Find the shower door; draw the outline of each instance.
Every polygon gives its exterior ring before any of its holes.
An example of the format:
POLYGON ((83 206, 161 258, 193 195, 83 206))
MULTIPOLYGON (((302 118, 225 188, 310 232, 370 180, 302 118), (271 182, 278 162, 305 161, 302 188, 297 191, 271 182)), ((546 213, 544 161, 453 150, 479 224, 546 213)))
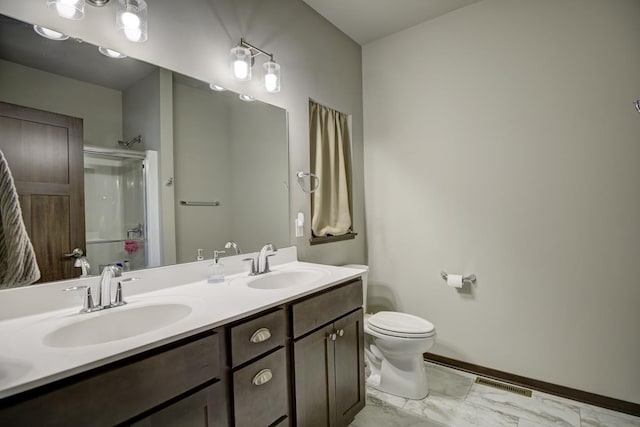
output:
POLYGON ((84 163, 85 193, 85 207, 87 254, 91 267, 90 275, 99 275, 105 265, 114 264, 120 265, 125 271, 146 267, 146 234, 144 162, 144 153, 110 150, 92 149, 85 146, 84 163))

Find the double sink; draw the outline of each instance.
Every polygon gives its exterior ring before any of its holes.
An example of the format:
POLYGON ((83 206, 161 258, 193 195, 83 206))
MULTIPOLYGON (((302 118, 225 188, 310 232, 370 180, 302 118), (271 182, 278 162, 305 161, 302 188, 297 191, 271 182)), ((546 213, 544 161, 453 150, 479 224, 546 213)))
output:
MULTIPOLYGON (((168 327, 197 314, 199 302, 197 298, 146 298, 141 294, 133 303, 116 308, 90 313, 74 315, 72 321, 65 320, 60 326, 55 328, 45 335, 42 341, 45 346, 55 348, 64 348, 90 346, 131 338, 168 327)), ((322 268, 296 268, 280 269, 256 276, 238 275, 222 283, 209 285, 216 286, 243 287, 249 291, 258 292, 274 292, 288 288, 310 286, 329 276, 330 272, 322 268)))

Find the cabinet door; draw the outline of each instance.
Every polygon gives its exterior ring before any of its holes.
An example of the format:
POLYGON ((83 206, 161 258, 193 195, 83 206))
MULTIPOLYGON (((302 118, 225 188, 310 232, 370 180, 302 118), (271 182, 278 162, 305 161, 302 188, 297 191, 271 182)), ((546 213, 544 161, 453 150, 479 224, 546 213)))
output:
POLYGON ((348 426, 355 416, 365 405, 364 353, 363 309, 360 309, 334 322, 334 328, 338 336, 334 343, 335 375, 336 426, 340 427, 348 426))
POLYGON ((305 337, 298 340, 294 343, 295 404, 297 425, 307 427, 326 427, 335 425, 335 405, 333 398, 335 386, 334 369, 333 342, 328 337, 333 331, 333 325, 328 325, 305 337))
POLYGON ((218 427, 229 426, 226 417, 226 405, 223 393, 223 385, 218 382, 184 398, 154 413, 153 414, 130 425, 133 427, 218 427))

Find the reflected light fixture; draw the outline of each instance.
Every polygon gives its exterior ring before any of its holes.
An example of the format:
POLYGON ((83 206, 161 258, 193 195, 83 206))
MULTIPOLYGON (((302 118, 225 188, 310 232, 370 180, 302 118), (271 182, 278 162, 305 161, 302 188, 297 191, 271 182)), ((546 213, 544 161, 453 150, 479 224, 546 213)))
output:
POLYGON ((263 65, 264 70, 263 79, 263 83, 267 92, 275 93, 280 91, 280 65, 275 62, 272 54, 258 48, 241 39, 240 43, 230 50, 231 70, 233 77, 238 80, 245 81, 251 80, 252 76, 252 67, 255 61, 255 56, 263 55, 269 58, 263 65))
MULTIPOLYGON (((147 4, 145 0, 117 0, 116 15, 116 28, 124 34, 127 39, 133 42, 143 42, 147 40, 148 35, 147 28, 148 24, 147 17, 147 4)), ((47 6, 55 10, 60 17, 73 20, 79 20, 83 18, 85 14, 85 4, 89 4, 96 7, 101 7, 106 5, 111 0, 46 0, 47 6)))
POLYGON ((209 86, 211 90, 221 92, 226 90, 225 88, 221 86, 211 82, 209 86))
POLYGON ((239 97, 240 100, 247 102, 252 102, 256 100, 257 99, 249 95, 244 94, 240 94, 239 97))
POLYGON ((48 39, 57 41, 61 41, 69 39, 69 36, 51 29, 37 25, 34 25, 33 28, 35 32, 39 35, 48 39))
POLYGON ((47 5, 51 8, 56 10, 57 14, 61 17, 66 19, 77 20, 82 19, 84 16, 85 0, 47 0, 47 5))
POLYGON ((123 32, 126 38, 133 42, 143 42, 147 40, 147 5, 145 0, 118 0, 116 20, 117 29, 123 32))
POLYGON ((103 55, 110 58, 119 59, 126 58, 127 56, 117 51, 107 48, 101 46, 99 47, 98 48, 99 52, 103 55))

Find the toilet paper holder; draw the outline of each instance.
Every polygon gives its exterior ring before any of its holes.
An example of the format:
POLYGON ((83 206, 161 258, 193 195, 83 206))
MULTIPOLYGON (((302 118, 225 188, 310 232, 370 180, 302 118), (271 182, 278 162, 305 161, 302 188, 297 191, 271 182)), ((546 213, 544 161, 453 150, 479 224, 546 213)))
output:
MULTIPOLYGON (((475 274, 469 274, 471 275, 466 275, 462 277, 463 284, 465 282, 475 283, 477 279, 475 274)), ((443 280, 447 281, 448 275, 445 271, 442 271, 440 274, 443 279, 443 280)))

